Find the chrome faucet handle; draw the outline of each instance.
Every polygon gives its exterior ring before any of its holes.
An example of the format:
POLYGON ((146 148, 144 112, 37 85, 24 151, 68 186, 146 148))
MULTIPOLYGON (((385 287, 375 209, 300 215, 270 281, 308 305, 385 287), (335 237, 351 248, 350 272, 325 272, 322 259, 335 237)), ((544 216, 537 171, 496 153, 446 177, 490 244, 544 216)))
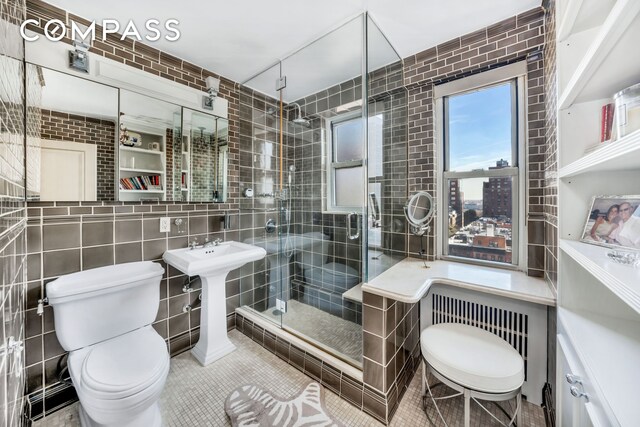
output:
POLYGON ((198 244, 197 237, 194 237, 194 240, 191 242, 189 244, 190 249, 193 250, 197 248, 198 246, 198 244))
POLYGON ((217 238, 213 241, 213 245, 216 246, 220 245, 223 241, 221 238, 217 238))

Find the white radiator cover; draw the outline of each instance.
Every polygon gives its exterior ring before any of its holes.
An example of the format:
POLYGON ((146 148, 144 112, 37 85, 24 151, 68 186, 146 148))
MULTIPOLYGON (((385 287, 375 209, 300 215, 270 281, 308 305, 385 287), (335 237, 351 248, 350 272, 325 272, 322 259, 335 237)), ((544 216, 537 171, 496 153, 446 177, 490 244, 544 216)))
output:
POLYGON ((542 389, 546 381, 547 359, 547 306, 448 286, 436 284, 432 286, 427 296, 421 300, 420 315, 421 330, 434 324, 445 323, 462 323, 482 328, 499 336, 513 346, 523 356, 525 363, 525 381, 522 388, 522 392, 529 402, 539 405, 542 403, 542 389))

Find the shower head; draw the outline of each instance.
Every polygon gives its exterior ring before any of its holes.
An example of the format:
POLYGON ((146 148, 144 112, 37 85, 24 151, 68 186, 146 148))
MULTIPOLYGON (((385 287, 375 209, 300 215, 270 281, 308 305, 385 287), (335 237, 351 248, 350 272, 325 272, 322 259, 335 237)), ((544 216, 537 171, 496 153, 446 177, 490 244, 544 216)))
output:
POLYGON ((299 104, 295 102, 293 102, 288 105, 292 105, 297 109, 298 113, 297 117, 295 117, 292 121, 293 123, 301 125, 308 127, 310 127, 310 121, 302 117, 301 108, 299 104))
POLYGON ((289 167, 289 171, 291 172, 295 172, 297 168, 296 167, 294 164, 291 164, 289 167))

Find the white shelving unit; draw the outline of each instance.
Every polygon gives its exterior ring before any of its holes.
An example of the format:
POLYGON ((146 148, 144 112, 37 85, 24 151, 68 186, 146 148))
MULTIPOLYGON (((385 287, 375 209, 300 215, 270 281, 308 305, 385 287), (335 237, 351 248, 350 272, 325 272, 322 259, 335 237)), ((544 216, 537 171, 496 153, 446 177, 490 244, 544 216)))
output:
POLYGON ((640 405, 635 404, 635 390, 640 378, 640 269, 613 263, 606 255, 610 249, 579 242, 592 198, 599 195, 640 195, 640 129, 585 155, 585 149, 598 143, 600 136, 600 116, 602 106, 610 102, 615 93, 640 81, 640 0, 557 0, 558 120, 558 194, 559 208, 558 323, 556 398, 557 421, 560 426, 619 426, 636 425, 640 416, 640 405), (569 383, 566 374, 578 375, 582 383, 569 383), (587 393, 588 397, 580 396, 581 391, 587 393))
POLYGON ((142 137, 142 143, 141 147, 130 147, 119 144, 119 179, 138 176, 149 176, 158 175, 162 178, 160 179, 161 189, 136 190, 128 189, 119 189, 119 201, 153 200, 151 199, 166 200, 166 163, 165 158, 166 140, 166 136, 155 130, 143 129, 145 130, 138 129, 131 127, 130 131, 139 133, 142 137), (159 143, 160 150, 153 150, 148 148, 150 143, 159 143))
POLYGON ((189 201, 189 193, 191 186, 192 173, 191 175, 190 139, 188 135, 183 135, 182 141, 181 174, 181 183, 182 201, 189 201))

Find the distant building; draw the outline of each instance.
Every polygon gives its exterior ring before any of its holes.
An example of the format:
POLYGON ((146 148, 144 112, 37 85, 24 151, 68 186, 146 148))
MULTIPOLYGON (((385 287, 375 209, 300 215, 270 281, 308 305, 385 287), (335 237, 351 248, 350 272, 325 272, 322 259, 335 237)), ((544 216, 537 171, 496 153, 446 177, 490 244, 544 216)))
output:
POLYGON ((460 191, 459 180, 457 179, 451 179, 449 182, 449 205, 450 209, 457 213, 455 226, 461 226, 463 217, 463 195, 460 191))
MULTIPOLYGON (((483 183, 483 216, 488 217, 492 217, 505 216, 511 219, 512 211, 512 179, 509 177, 494 177, 483 183)), ((490 167, 489 170, 501 169, 509 166, 508 161, 502 159, 497 161, 495 167, 490 167)))
POLYGON ((497 262, 508 263, 512 263, 512 252, 508 245, 510 244, 504 236, 495 236, 475 235, 471 244, 455 244, 449 243, 449 255, 483 260, 497 262))

